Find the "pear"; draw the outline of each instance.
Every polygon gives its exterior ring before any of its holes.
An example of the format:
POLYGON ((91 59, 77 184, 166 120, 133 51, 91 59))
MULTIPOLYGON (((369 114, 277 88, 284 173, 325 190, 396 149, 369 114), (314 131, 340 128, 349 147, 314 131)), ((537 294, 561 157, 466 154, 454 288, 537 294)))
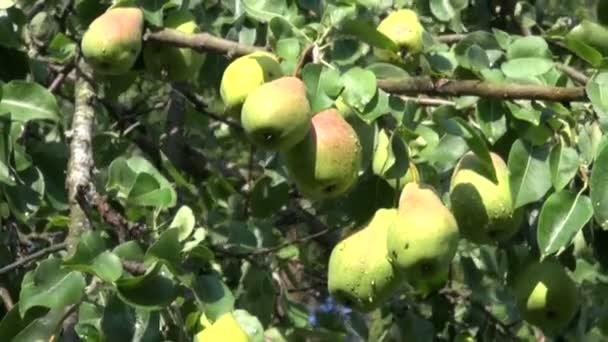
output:
POLYGON ((114 75, 124 74, 132 68, 136 61, 141 51, 144 20, 143 13, 139 8, 131 7, 117 7, 108 10, 100 16, 93 20, 84 34, 82 39, 81 46, 82 54, 89 65, 97 72, 101 74, 114 75))
POLYGON ((357 179, 362 160, 362 148, 358 136, 354 130, 336 109, 329 109, 312 116, 312 128, 306 138, 290 150, 284 153, 284 159, 289 175, 295 182, 298 189, 303 195, 312 199, 318 199, 335 197, 348 191, 357 179))
POLYGON ((243 105, 241 115, 241 123, 246 133, 255 144, 266 149, 276 151, 289 149, 301 141, 307 134, 311 127, 311 110, 304 83, 296 77, 286 76, 261 85, 250 93, 243 105))
POLYGON ((376 308, 389 299, 400 283, 395 275, 392 265, 388 262, 386 246, 387 230, 397 215, 397 209, 379 209, 366 226, 338 243, 331 252, 328 269, 328 289, 331 295, 338 301, 361 311, 370 311, 376 308))
POLYGON ((196 336, 196 342, 210 342, 219 341, 242 342, 249 342, 250 338, 249 337, 236 320, 231 312, 228 312, 219 317, 212 325, 199 332, 196 336))
POLYGON ((453 172, 450 188, 450 195, 452 210, 459 226, 462 236, 475 243, 484 244, 503 241, 512 237, 517 231, 520 225, 521 219, 520 211, 515 212, 511 191, 508 168, 500 156, 491 152, 491 156, 497 179, 492 178, 483 166, 481 160, 472 152, 468 152, 461 159, 453 172))
MULTIPOLYGON (((379 23, 377 30, 394 42, 397 47, 411 54, 419 53, 422 49, 423 43, 423 35, 424 29, 416 12, 409 9, 402 9, 391 13, 379 23)), ((374 53, 379 59, 386 60, 396 60, 400 59, 396 53, 387 50, 375 48, 374 53)))
MULTIPOLYGON (((153 42, 149 42, 144 48, 143 55, 145 67, 158 77, 170 81, 181 82, 195 80, 198 76, 201 67, 204 61, 204 55, 196 51, 189 48, 183 48, 169 47, 164 44, 153 42)), ((196 19, 189 10, 179 10, 170 13, 164 21, 164 26, 182 32, 192 34, 200 32, 196 19)))
POLYGON ((277 57, 273 53, 263 52, 256 52, 237 58, 227 66, 222 76, 220 87, 220 94, 224 103, 228 113, 238 113, 241 107, 250 93, 263 84, 283 76, 282 70, 277 57))
POLYGON ((437 289, 445 283, 451 262, 455 255, 459 239, 458 227, 455 218, 431 187, 426 186, 415 183, 408 183, 403 189, 399 201, 398 213, 393 224, 389 227, 387 235, 387 247, 389 258, 399 275, 404 277, 413 287, 423 294, 427 294, 437 289))
POLYGON ((418 182, 420 178, 418 170, 416 166, 413 162, 407 162, 408 158, 407 148, 403 142, 399 140, 393 144, 385 130, 380 130, 377 136, 372 164, 372 169, 373 173, 385 179, 392 188, 399 190, 408 183, 413 182, 418 182))
POLYGON ((531 263, 514 277, 513 289, 518 309, 525 320, 550 334, 556 334, 563 330, 573 318, 579 306, 579 299, 576 285, 568 275, 563 267, 557 260, 550 258, 540 262, 536 261, 531 263))

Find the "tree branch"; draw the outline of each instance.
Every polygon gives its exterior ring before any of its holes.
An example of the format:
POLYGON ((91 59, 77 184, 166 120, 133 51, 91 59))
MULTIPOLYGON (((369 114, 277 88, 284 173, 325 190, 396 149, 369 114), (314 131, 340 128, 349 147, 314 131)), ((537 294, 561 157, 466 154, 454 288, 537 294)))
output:
POLYGON ((158 31, 154 31, 148 30, 144 36, 144 41, 152 41, 169 44, 173 46, 190 48, 200 52, 210 51, 220 53, 225 53, 229 55, 244 55, 258 51, 262 51, 266 50, 265 48, 241 44, 236 42, 214 36, 208 33, 188 34, 173 29, 165 28, 158 31))
POLYGON ((77 196, 79 186, 83 186, 89 184, 91 179, 91 171, 93 167, 92 140, 95 111, 93 107, 93 102, 95 98, 95 93, 93 87, 88 81, 84 71, 86 66, 82 68, 77 68, 77 79, 75 87, 75 108, 71 130, 67 134, 71 140, 70 145, 70 158, 68 163, 66 183, 70 207, 70 219, 68 236, 66 240, 68 244, 68 252, 70 253, 74 251, 80 237, 84 231, 90 229, 90 223, 85 213, 78 203, 77 196))
POLYGON ((441 96, 458 96, 469 95, 489 98, 543 100, 562 102, 579 101, 587 101, 587 96, 583 87, 562 87, 531 85, 509 84, 503 84, 487 82, 475 80, 462 80, 440 79, 435 81, 428 77, 413 77, 415 78, 380 80, 377 81, 378 87, 390 93, 416 95, 423 94, 441 96))
POLYGON ((10 264, 0 268, 0 275, 7 273, 21 267, 25 266, 31 262, 44 257, 49 254, 55 252, 66 249, 68 245, 67 242, 61 242, 63 243, 56 244, 40 250, 36 252, 22 258, 10 264))

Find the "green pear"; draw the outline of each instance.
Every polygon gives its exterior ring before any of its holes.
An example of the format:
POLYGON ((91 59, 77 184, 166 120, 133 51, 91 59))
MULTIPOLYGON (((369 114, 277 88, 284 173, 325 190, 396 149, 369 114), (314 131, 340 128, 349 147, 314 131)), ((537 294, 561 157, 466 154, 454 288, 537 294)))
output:
POLYGON ((511 191, 508 167, 498 154, 490 153, 497 179, 492 178, 486 170, 478 156, 472 152, 468 152, 461 158, 454 171, 451 179, 450 190, 451 207, 460 229, 462 236, 475 243, 486 244, 509 239, 518 231, 521 220, 520 211, 515 211, 511 191))
MULTIPOLYGON (((145 45, 143 52, 144 63, 147 69, 160 78, 165 80, 179 82, 189 81, 197 79, 200 69, 204 61, 204 55, 190 48, 183 48, 169 47, 164 44, 156 42, 150 42, 145 45)), ((185 33, 192 34, 201 32, 191 11, 185 10, 178 10, 170 13, 164 21, 164 26, 185 33)))
POLYGON ((525 320, 531 324, 539 327, 547 333, 553 334, 558 333, 565 328, 574 316, 579 306, 579 299, 576 285, 564 268, 557 260, 551 258, 540 262, 536 261, 531 263, 514 277, 513 289, 518 309, 525 320))
POLYGON ((286 76, 264 84, 252 91, 243 104, 241 115, 241 122, 245 132, 254 143, 263 148, 275 151, 290 149, 304 138, 311 128, 311 110, 304 83, 296 77, 286 76))
MULTIPOLYGON (((409 9, 402 9, 391 13, 379 23, 377 30, 394 42, 397 47, 411 54, 419 53, 422 49, 423 45, 423 35, 424 29, 416 12, 409 9)), ((375 48, 374 53, 379 59, 386 60, 400 60, 399 55, 391 51, 383 49, 375 48)))
POLYGON ((234 316, 231 312, 227 312, 219 317, 214 323, 200 332, 196 336, 196 342, 230 341, 231 342, 248 342, 251 340, 247 334, 236 320, 234 316))
POLYGON ((387 247, 389 258, 399 275, 404 277, 413 287, 423 294, 427 294, 439 288, 446 282, 451 262, 455 255, 459 239, 459 233, 457 223, 454 217, 432 188, 415 183, 408 183, 402 190, 399 201, 398 213, 393 224, 389 227, 387 235, 387 247))
POLYGON ((362 148, 358 137, 355 131, 336 109, 329 109, 312 116, 312 128, 306 138, 290 150, 285 152, 284 157, 288 172, 299 190, 305 196, 312 199, 318 199, 335 197, 348 191, 357 179, 362 160, 362 148))
POLYGON ((387 251, 386 246, 387 230, 397 215, 397 209, 379 209, 368 224, 362 229, 349 236, 338 243, 331 252, 328 268, 328 289, 330 294, 340 302, 362 311, 370 311, 378 307, 389 299, 399 285, 399 281, 395 274, 392 266, 387 259, 387 251))
POLYGON ((89 65, 97 72, 101 74, 114 75, 124 74, 132 68, 136 61, 141 51, 144 20, 143 13, 139 8, 131 7, 117 7, 108 10, 103 14, 92 21, 82 39, 81 46, 82 54, 89 65))
POLYGON ((412 162, 407 162, 409 158, 407 148, 402 140, 398 140, 393 143, 385 130, 380 130, 377 136, 372 164, 372 169, 373 173, 385 179, 391 187, 398 190, 402 189, 405 185, 411 182, 418 182, 420 177, 416 165, 412 162))
POLYGON ((254 90, 263 84, 283 76, 282 70, 277 57, 270 52, 256 52, 237 58, 227 66, 222 76, 220 87, 220 93, 228 113, 238 113, 249 94, 254 90))

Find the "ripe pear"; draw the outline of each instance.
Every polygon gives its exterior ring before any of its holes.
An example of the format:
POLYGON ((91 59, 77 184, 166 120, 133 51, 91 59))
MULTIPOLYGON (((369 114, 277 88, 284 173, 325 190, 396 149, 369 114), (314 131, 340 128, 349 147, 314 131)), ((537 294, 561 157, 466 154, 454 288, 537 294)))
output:
POLYGON ((536 261, 531 263, 515 276, 513 287, 517 305, 522 317, 529 323, 539 327, 547 333, 554 334, 564 329, 573 318, 579 306, 579 298, 576 285, 566 272, 562 265, 556 259, 546 259, 540 262, 536 261))
POLYGON ((452 210, 459 226, 462 236, 475 243, 486 244, 511 238, 517 231, 520 225, 520 213, 515 211, 511 191, 509 176, 509 171, 505 163, 499 155, 491 152, 491 156, 497 179, 492 178, 483 166, 481 160, 472 152, 468 152, 461 159, 453 172, 450 188, 450 195, 452 210))
POLYGON ((397 215, 397 209, 379 209, 368 224, 363 228, 338 243, 334 248, 330 256, 328 270, 328 289, 331 295, 339 301, 360 311, 370 311, 376 308, 389 299, 398 286, 399 281, 395 274, 392 266, 387 259, 386 241, 387 237, 387 230, 397 215))
POLYGON ((329 109, 312 116, 312 128, 304 139, 292 149, 285 152, 284 157, 289 175, 294 181, 298 189, 303 195, 312 199, 318 199, 335 197, 346 192, 356 181, 362 160, 362 148, 358 136, 354 130, 336 109, 329 109))
POLYGON ((242 107, 241 118, 242 125, 246 133, 255 144, 269 150, 286 150, 298 143, 307 135, 311 127, 311 110, 304 83, 296 77, 286 76, 264 84, 252 91, 246 99, 242 107))
POLYGON ((389 136, 384 130, 380 130, 377 136, 372 164, 372 169, 373 173, 385 179, 392 188, 400 190, 407 184, 411 182, 418 182, 420 178, 418 170, 416 166, 413 162, 407 162, 408 158, 407 148, 404 143, 400 142, 392 144, 389 136))
POLYGON ((220 94, 226 107, 227 113, 238 113, 241 107, 250 93, 263 84, 283 76, 281 67, 278 59, 274 54, 267 52, 255 52, 236 59, 228 65, 223 74, 220 86, 220 94))
POLYGON ((235 319, 233 313, 229 312, 219 317, 211 326, 204 329, 196 335, 196 342, 228 341, 235 342, 249 342, 250 338, 235 319))
MULTIPOLYGON (((379 23, 377 30, 386 36, 391 40, 401 49, 413 54, 422 51, 423 41, 422 37, 424 29, 416 12, 409 9, 402 9, 391 13, 379 23)), ((374 53, 379 59, 386 60, 398 60, 399 56, 394 52, 387 50, 375 48, 374 53)))
POLYGON ((143 13, 139 8, 131 7, 117 7, 108 10, 103 14, 92 21, 82 39, 81 46, 82 54, 89 65, 97 72, 101 74, 114 75, 123 74, 130 70, 135 63, 141 51, 144 20, 143 13))
MULTIPOLYGON (((164 44, 154 42, 146 43, 143 53, 144 63, 147 69, 162 79, 179 82, 194 80, 197 78, 201 67, 204 61, 204 55, 190 48, 183 48, 169 47, 164 44)), ((185 10, 179 10, 173 12, 168 15, 164 22, 164 26, 182 32, 192 34, 201 32, 191 11, 185 10)))
POLYGON ((387 235, 387 247, 389 258, 398 273, 403 276, 416 289, 423 294, 427 294, 438 288, 446 282, 451 262, 456 253, 459 237, 457 222, 452 214, 431 187, 409 182, 403 189, 399 201, 398 214, 393 224, 389 227, 387 235))

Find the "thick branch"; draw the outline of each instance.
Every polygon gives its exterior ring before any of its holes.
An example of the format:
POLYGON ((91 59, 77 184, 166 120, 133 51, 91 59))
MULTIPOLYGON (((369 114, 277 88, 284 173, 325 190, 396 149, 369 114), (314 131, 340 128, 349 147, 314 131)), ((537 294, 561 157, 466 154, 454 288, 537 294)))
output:
POLYGON ((93 165, 92 142, 92 135, 95 112, 93 106, 95 95, 93 87, 87 80, 82 70, 77 69, 77 79, 75 87, 75 110, 73 118, 71 131, 68 134, 71 140, 70 145, 70 158, 68 163, 66 184, 68 189, 68 193, 70 206, 70 216, 69 231, 67 239, 68 247, 68 251, 73 251, 80 237, 84 231, 90 229, 90 223, 86 215, 80 206, 77 199, 78 187, 88 185, 91 179, 91 172, 93 165))
POLYGON ((0 275, 7 273, 21 267, 25 266, 31 262, 44 257, 49 254, 61 250, 66 249, 67 245, 66 241, 58 244, 52 245, 20 259, 10 264, 0 268, 0 275))
POLYGON ((503 84, 472 80, 461 80, 441 79, 434 81, 428 77, 414 77, 416 78, 381 80, 378 81, 378 87, 390 93, 414 95, 423 94, 441 96, 458 96, 469 95, 489 98, 543 100, 563 102, 576 101, 587 101, 584 87, 560 87, 531 85, 509 84, 503 84))
POLYGON ((166 28, 158 31, 148 31, 144 36, 144 41, 153 41, 170 44, 179 47, 187 47, 202 52, 211 51, 219 53, 226 53, 230 55, 244 55, 258 51, 263 51, 265 48, 246 45, 225 39, 219 38, 207 33, 189 34, 172 29, 166 28))

